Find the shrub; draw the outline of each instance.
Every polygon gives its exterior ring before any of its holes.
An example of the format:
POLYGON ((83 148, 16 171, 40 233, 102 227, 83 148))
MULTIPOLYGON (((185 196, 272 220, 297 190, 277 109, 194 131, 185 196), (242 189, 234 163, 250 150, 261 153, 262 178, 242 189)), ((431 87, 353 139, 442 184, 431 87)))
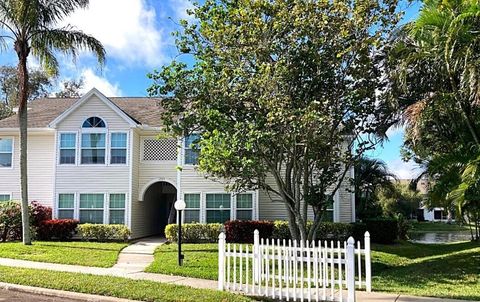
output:
MULTIPOLYGON (((189 223, 185 224, 182 224, 182 242, 189 243, 214 243, 218 241, 218 237, 223 229, 223 225, 218 223, 201 224, 199 223, 189 223)), ((167 239, 171 242, 176 242, 178 239, 177 235, 178 229, 177 224, 168 224, 165 229, 165 235, 167 239)))
POLYGON ((72 238, 79 223, 79 220, 67 219, 55 219, 51 220, 47 220, 41 221, 37 229, 37 238, 41 240, 49 240, 53 239, 64 240, 69 240, 72 238))
POLYGON ((229 221, 225 223, 225 227, 226 239, 227 242, 242 243, 253 243, 254 237, 254 231, 257 229, 259 232, 261 238, 271 238, 274 226, 274 223, 270 221, 260 221, 248 220, 244 221, 240 220, 235 220, 233 221, 229 221))
MULTIPOLYGON (((365 228, 356 224, 341 223, 325 222, 321 222, 317 230, 316 236, 316 240, 326 240, 345 241, 352 235, 355 239, 360 240, 363 238, 365 232, 365 228)), ((275 239, 291 239, 290 231, 288 225, 288 221, 274 221, 274 228, 272 237, 275 239)), ((307 232, 309 232, 313 222, 307 222, 307 232)))
POLYGON ((398 237, 399 232, 398 223, 397 219, 389 218, 379 218, 377 219, 369 219, 364 221, 367 230, 369 231, 372 242, 387 244, 393 243, 398 237))
POLYGON ((0 202, 0 236, 2 241, 13 240, 18 240, 22 238, 22 228, 21 207, 19 202, 12 201, 0 202))
POLYGON ((86 223, 78 226, 79 233, 83 240, 92 240, 101 242, 110 241, 127 241, 131 235, 131 231, 127 226, 119 224, 92 224, 86 223))
POLYGON ((43 221, 51 220, 52 218, 52 209, 49 207, 41 205, 38 201, 32 201, 30 205, 30 213, 31 225, 34 227, 39 227, 43 221))

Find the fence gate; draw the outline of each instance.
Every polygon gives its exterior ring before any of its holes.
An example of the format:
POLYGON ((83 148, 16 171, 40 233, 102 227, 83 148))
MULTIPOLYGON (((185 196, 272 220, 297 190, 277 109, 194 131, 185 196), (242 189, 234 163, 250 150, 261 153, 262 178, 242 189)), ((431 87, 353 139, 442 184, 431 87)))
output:
POLYGON ((370 236, 367 231, 364 238, 363 249, 359 240, 356 244, 352 236, 345 242, 324 241, 300 242, 289 240, 260 239, 258 230, 254 230, 254 246, 246 244, 226 244, 224 232, 219 235, 219 262, 218 286, 219 290, 239 291, 251 295, 267 296, 276 299, 283 299, 287 301, 340 301, 355 302, 355 289, 365 287, 367 292, 371 292, 371 271, 370 236))

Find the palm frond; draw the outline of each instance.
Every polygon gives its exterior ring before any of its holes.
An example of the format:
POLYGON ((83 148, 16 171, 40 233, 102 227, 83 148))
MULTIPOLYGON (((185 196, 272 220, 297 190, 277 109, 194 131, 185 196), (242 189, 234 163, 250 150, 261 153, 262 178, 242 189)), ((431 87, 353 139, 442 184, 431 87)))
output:
MULTIPOLYGON (((32 37, 31 44, 32 42, 32 48, 37 49, 37 54, 46 53, 53 53, 55 50, 72 56, 75 61, 79 51, 90 51, 95 54, 100 65, 104 65, 106 57, 106 53, 102 44, 95 38, 71 27, 67 26, 59 29, 44 29, 36 31, 32 37)), ((38 58, 43 62, 41 63, 49 63, 42 61, 41 57, 38 58)))

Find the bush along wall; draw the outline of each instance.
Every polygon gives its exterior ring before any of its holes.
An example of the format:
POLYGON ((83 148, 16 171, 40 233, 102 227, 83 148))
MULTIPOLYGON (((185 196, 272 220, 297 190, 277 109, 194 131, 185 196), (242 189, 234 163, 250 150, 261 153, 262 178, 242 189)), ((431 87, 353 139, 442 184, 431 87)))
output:
POLYGON ((52 220, 46 220, 42 221, 37 229, 37 238, 41 240, 50 240, 54 239, 59 240, 71 240, 76 231, 79 221, 71 219, 54 219, 52 220))
MULTIPOLYGON (((198 223, 188 223, 186 224, 182 224, 182 242, 187 243, 214 243, 218 241, 218 237, 220 233, 224 230, 224 225, 217 223, 202 224, 198 223)), ((175 224, 168 224, 165 229, 165 235, 168 241, 173 242, 177 242, 178 226, 175 224)))
MULTIPOLYGON (((21 208, 20 202, 13 201, 0 202, 0 241, 21 240, 22 238, 22 231, 21 208)), ((43 221, 52 219, 52 211, 50 207, 41 206, 38 202, 34 201, 29 206, 31 231, 34 236, 43 221)))
POLYGON ((259 231, 260 238, 271 238, 273 231, 274 227, 274 223, 270 221, 262 221, 244 220, 246 221, 238 220, 233 221, 227 221, 225 224, 226 241, 230 243, 253 243, 254 237, 254 231, 257 230, 259 231))
POLYGON ((78 226, 78 230, 80 235, 83 240, 92 241, 104 242, 111 241, 121 241, 126 242, 131 235, 131 231, 127 226, 119 224, 92 224, 86 223, 78 226))

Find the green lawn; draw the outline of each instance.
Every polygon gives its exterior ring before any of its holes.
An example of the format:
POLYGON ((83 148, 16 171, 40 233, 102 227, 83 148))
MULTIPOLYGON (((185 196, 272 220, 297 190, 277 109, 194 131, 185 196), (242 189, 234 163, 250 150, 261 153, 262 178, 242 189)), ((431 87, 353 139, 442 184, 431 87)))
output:
POLYGON ((455 223, 449 224, 441 222, 413 222, 412 224, 412 228, 410 232, 450 232, 464 231, 468 231, 469 229, 468 225, 460 225, 455 223))
POLYGON ((196 289, 188 287, 169 284, 163 284, 151 281, 135 280, 124 278, 60 272, 33 269, 15 268, 0 266, 0 282, 4 282, 31 286, 93 294, 129 299, 145 301, 178 302, 215 302, 219 301, 226 302, 241 302, 268 301, 268 299, 253 298, 229 293, 203 289, 196 289))
MULTIPOLYGON (((467 242, 451 244, 424 244, 404 242, 393 245, 372 245, 372 260, 373 290, 424 296, 447 297, 462 299, 480 300, 480 244, 467 242)), ((177 244, 161 245, 155 253, 155 262, 146 269, 150 272, 188 276, 216 280, 218 275, 217 268, 217 244, 182 244, 185 256, 184 267, 177 266, 177 244)))
POLYGON ((48 242, 36 241, 30 246, 23 245, 21 242, 12 242, 0 243, 0 257, 45 262, 100 267, 111 267, 116 263, 119 252, 128 245, 124 243, 107 243, 85 242, 48 242))

